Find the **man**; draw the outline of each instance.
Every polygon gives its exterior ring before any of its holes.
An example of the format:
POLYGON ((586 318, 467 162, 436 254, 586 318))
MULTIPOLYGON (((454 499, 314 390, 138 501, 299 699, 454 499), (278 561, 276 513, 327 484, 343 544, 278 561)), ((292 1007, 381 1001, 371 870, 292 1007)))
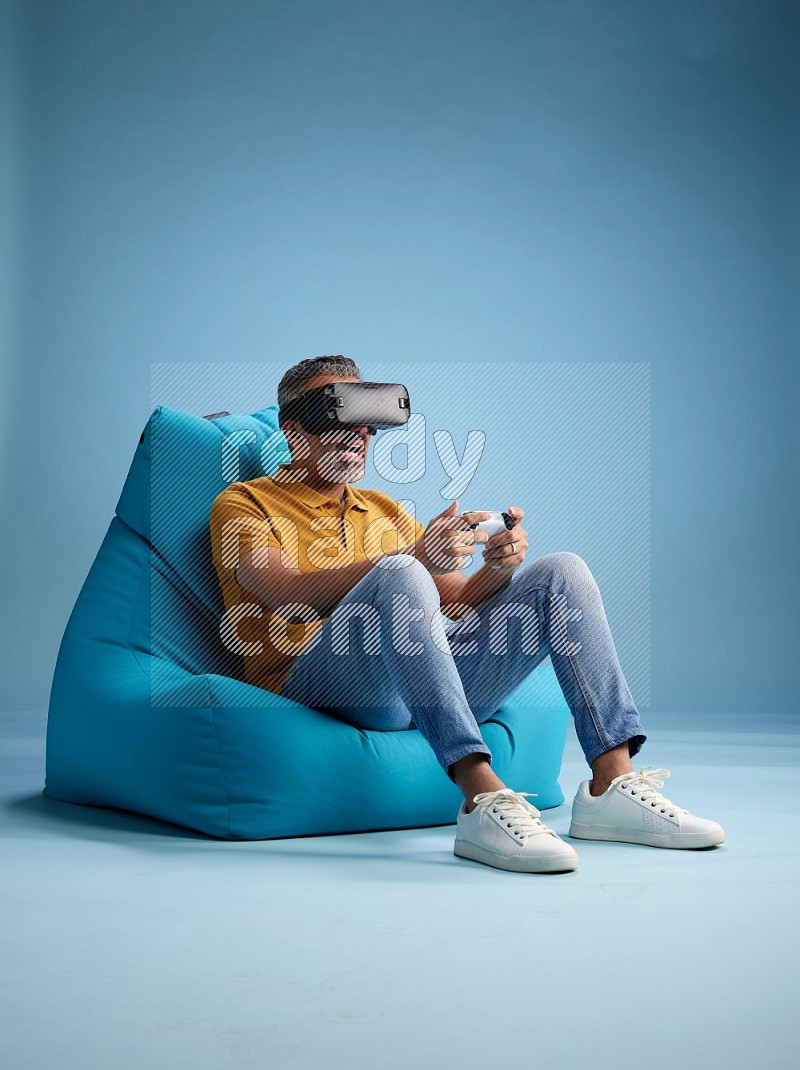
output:
MULTIPOLYGON (((490 515, 480 511, 458 516, 456 500, 425 527, 388 495, 352 487, 363 477, 371 435, 368 425, 348 425, 315 435, 284 414, 281 424, 293 458, 272 476, 231 485, 218 496, 211 509, 212 549, 229 619, 245 647, 245 680, 368 730, 418 729, 465 797, 457 816, 455 854, 502 869, 530 872, 564 872, 577 868, 577 852, 540 821, 540 812, 496 775, 479 727, 548 654, 575 721, 576 732, 593 776, 580 785, 573 804, 570 836, 679 848, 704 847, 724 842, 724 831, 717 823, 696 817, 658 793, 668 770, 633 770, 630 760, 647 739, 617 657, 597 585, 584 561, 572 552, 556 553, 528 561, 523 508, 508 507, 513 526, 490 539, 471 527, 490 515), (496 622, 512 611, 533 620, 539 641, 533 654, 522 641, 498 652, 496 622), (480 546, 483 565, 468 577, 460 570, 480 546), (349 643, 351 617, 362 618, 363 644, 349 643), (407 625, 417 626, 412 640, 407 625)), ((280 407, 329 382, 361 382, 359 367, 343 355, 306 359, 285 372, 277 390, 280 407)))

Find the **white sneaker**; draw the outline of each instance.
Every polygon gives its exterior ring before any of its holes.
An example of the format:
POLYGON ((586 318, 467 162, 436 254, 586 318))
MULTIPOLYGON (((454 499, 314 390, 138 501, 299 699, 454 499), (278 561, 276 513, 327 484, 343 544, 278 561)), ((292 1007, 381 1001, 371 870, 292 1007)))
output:
POLYGON ((480 793, 474 796, 475 808, 470 812, 466 812, 466 801, 462 802, 457 817, 457 831, 453 854, 497 868, 520 872, 561 872, 577 869, 578 859, 575 850, 539 820, 540 811, 523 797, 532 793, 518 793, 507 787, 496 791, 480 793))
POLYGON ((589 791, 589 781, 582 782, 574 799, 569 835, 574 838, 635 843, 658 847, 689 849, 720 845, 725 839, 724 829, 716 822, 694 816, 687 809, 678 807, 657 791, 671 774, 668 770, 645 767, 638 772, 626 773, 614 779, 604 794, 594 798, 589 791))

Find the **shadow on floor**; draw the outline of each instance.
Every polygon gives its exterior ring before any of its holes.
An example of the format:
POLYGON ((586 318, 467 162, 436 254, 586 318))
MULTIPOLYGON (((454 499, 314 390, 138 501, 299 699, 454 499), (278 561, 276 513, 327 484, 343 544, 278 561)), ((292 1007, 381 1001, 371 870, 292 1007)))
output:
POLYGON ((38 825, 48 832, 57 827, 59 832, 85 839, 117 841, 120 833, 125 833, 210 842, 217 842, 215 838, 194 830, 124 810, 62 802, 39 793, 10 800, 4 805, 9 817, 15 818, 24 826, 38 825))
POLYGON ((324 858, 394 861, 407 865, 409 860, 427 864, 452 865, 456 860, 451 851, 419 850, 413 837, 440 828, 454 831, 455 825, 415 827, 407 829, 373 830, 259 840, 227 840, 126 810, 62 802, 39 793, 10 799, 2 807, 20 832, 27 835, 37 829, 44 835, 58 834, 89 842, 142 846, 150 840, 150 847, 182 840, 189 846, 195 844, 205 850, 217 847, 228 852, 238 850, 248 853, 260 850, 268 852, 271 857, 278 856, 318 860, 324 858), (380 850, 374 836, 385 832, 406 835, 399 843, 396 839, 384 850, 380 850))

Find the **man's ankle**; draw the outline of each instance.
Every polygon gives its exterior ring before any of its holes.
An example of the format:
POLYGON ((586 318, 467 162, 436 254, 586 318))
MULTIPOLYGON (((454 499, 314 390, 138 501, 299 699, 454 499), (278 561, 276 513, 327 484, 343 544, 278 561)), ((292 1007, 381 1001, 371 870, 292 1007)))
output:
POLYGON ((606 792, 610 786, 610 782, 606 781, 605 782, 592 779, 589 783, 589 792, 591 796, 598 797, 606 792))
POLYGON ((464 794, 465 798, 465 808, 469 813, 476 807, 472 800, 474 795, 488 791, 498 790, 506 786, 492 770, 488 756, 482 752, 477 752, 466 755, 452 766, 453 778, 464 794))

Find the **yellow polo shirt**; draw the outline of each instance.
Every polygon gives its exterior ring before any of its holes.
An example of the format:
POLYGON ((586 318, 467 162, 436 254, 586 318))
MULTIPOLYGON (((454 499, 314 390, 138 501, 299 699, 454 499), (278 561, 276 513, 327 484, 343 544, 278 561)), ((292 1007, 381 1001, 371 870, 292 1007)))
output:
POLYGON ((241 556, 259 547, 279 547, 303 574, 323 568, 340 568, 369 558, 375 561, 386 553, 419 540, 425 531, 424 525, 412 517, 400 503, 378 490, 360 490, 346 483, 344 507, 302 482, 289 482, 283 463, 273 476, 231 484, 216 497, 210 511, 212 558, 220 583, 226 611, 222 634, 227 645, 243 656, 245 681, 279 694, 296 656, 328 618, 312 619, 317 614, 304 611, 306 622, 291 623, 274 613, 236 581, 235 570, 241 556))

